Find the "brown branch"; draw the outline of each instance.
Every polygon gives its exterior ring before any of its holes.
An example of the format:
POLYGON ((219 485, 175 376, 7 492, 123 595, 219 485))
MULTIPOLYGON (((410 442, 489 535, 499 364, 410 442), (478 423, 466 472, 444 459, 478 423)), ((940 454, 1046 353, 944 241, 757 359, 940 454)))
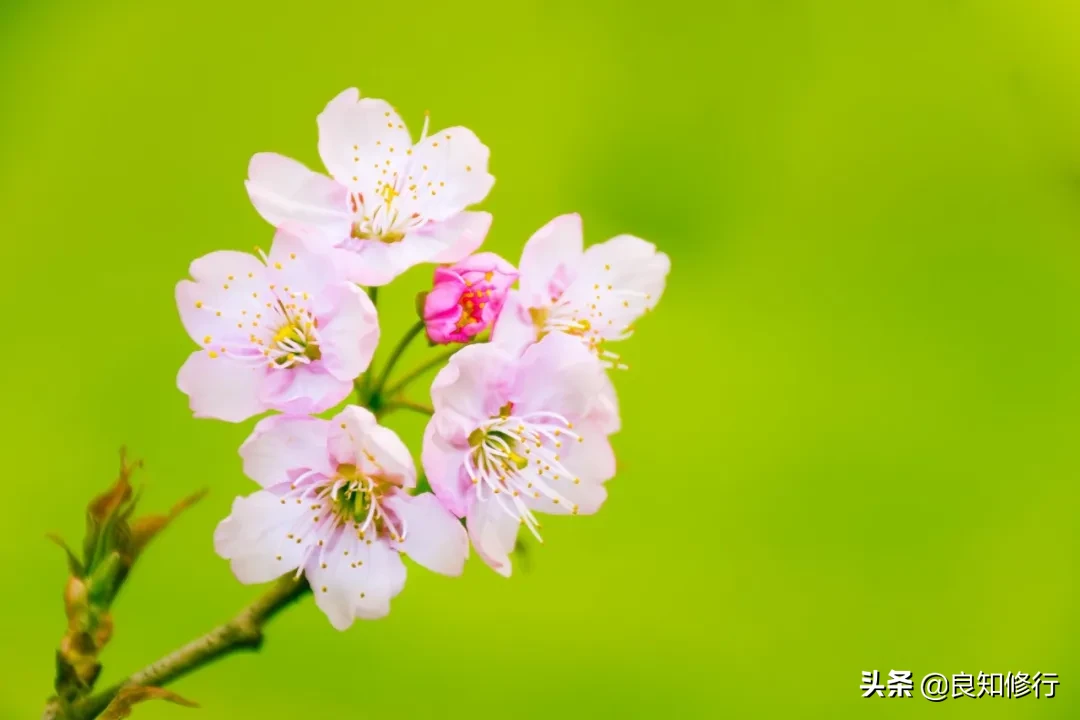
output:
POLYGON ((243 649, 256 649, 261 645, 264 625, 279 612, 306 592, 310 587, 304 579, 296 579, 290 575, 280 579, 266 592, 245 608, 234 618, 135 673, 120 683, 100 693, 78 701, 67 707, 58 699, 53 699, 46 707, 41 720, 90 720, 102 712, 117 693, 124 687, 161 687, 222 657, 243 649))

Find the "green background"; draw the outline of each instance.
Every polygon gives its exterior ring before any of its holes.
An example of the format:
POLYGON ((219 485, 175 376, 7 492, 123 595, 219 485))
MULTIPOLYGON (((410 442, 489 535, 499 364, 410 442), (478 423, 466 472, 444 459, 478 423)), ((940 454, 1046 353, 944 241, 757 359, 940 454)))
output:
MULTIPOLYGON (((434 127, 467 124, 491 147, 496 186, 484 206, 496 216, 488 246, 516 262, 525 238, 557 213, 581 211, 589 243, 628 231, 658 242, 674 262, 664 301, 621 349, 632 369, 617 376, 626 429, 615 439, 621 471, 599 516, 545 520, 546 539, 506 581, 472 558, 462 580, 415 569, 388 618, 336 633, 309 601, 276 620, 261 654, 233 657, 174 686, 204 706, 198 712, 161 703, 139 707, 136 718, 714 717, 1075 718, 1080 711, 1076 613, 1080 382, 1080 9, 1074 2, 963 0, 887 2, 462 2, 8 2, 0 6, 0 297, 6 311, 0 567, 0 717, 35 718, 50 690, 53 649, 62 631, 63 556, 43 536, 53 529, 78 542, 86 499, 112 480, 121 443, 146 460, 146 507, 161 508, 204 484, 213 492, 154 544, 115 606, 116 634, 104 657, 110 682, 225 619, 258 591, 238 584, 212 549, 211 532, 237 494, 251 492, 235 451, 251 427, 192 420, 174 375, 193 346, 179 324, 172 293, 191 259, 214 249, 269 245, 271 231, 250 206, 242 184, 251 153, 271 149, 317 166, 315 114, 346 86, 395 103, 416 133, 428 108, 434 127), (861 670, 932 672, 1059 672, 1057 700, 861 700, 861 670)), ((417 268, 380 294, 383 333, 392 340, 407 324, 431 268, 417 268)), ((416 449, 423 421, 398 413, 389 422, 416 449)))

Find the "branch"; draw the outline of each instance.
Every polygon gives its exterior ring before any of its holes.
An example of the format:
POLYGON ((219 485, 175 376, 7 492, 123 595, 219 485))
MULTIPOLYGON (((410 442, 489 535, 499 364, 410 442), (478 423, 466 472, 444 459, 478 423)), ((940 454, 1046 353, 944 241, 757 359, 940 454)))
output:
POLYGON ((399 409, 406 409, 429 416, 434 414, 434 409, 429 405, 404 399, 387 402, 381 407, 376 415, 380 417, 399 409))
POLYGON ((57 699, 53 699, 46 707, 41 720, 90 720, 102 712, 113 698, 122 688, 132 686, 161 687, 222 657, 242 649, 258 649, 263 637, 263 628, 268 621, 309 589, 308 582, 290 575, 280 579, 266 592, 249 605, 234 618, 135 673, 120 683, 98 694, 79 701, 67 708, 57 699))
POLYGON ((428 371, 446 361, 456 352, 458 347, 439 354, 411 371, 383 393, 387 397, 394 397, 414 380, 421 376, 428 371))
POLYGON ((420 320, 410 328, 403 336, 393 350, 381 374, 375 383, 372 395, 377 396, 381 395, 391 372, 405 350, 414 338, 425 329, 425 324, 423 320, 420 320))

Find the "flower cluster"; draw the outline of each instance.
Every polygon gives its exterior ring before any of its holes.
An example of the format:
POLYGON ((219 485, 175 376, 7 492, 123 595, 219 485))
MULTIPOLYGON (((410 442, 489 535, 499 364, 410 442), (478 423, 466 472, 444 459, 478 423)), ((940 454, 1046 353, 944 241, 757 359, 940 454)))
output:
POLYGON ((578 215, 558 216, 528 239, 517 268, 491 252, 476 253, 491 226, 491 214, 467 209, 485 199, 495 180, 488 170, 488 150, 469 129, 457 127, 429 134, 427 120, 416 144, 391 105, 349 89, 332 100, 318 117, 318 150, 329 177, 275 153, 257 153, 250 162, 247 189, 254 207, 276 229, 269 253, 214 252, 195 261, 175 292, 182 323, 198 346, 179 371, 178 382, 195 416, 237 423, 267 413, 240 449, 244 472, 262 488, 237 500, 214 534, 215 548, 243 583, 262 583, 287 573, 306 576, 318 604, 336 629, 345 629, 357 618, 383 617, 406 581, 402 552, 429 570, 460 575, 471 545, 488 565, 507 577, 521 525, 539 539, 540 514, 590 514, 601 507, 616 464, 608 437, 620 428, 618 402, 607 370, 627 367, 608 345, 629 336, 634 322, 660 300, 670 265, 668 257, 644 240, 625 234, 585 249, 578 215), (402 340, 377 379, 370 366, 381 335, 373 290, 421 262, 435 264, 432 286, 422 297, 419 322, 402 340), (423 367, 386 389, 392 367, 411 338, 424 331, 431 345, 460 345, 433 379, 430 407, 404 400, 401 392, 423 367), (421 467, 432 492, 419 492, 416 465, 404 442, 378 418, 398 406, 431 414, 422 442, 421 467), (350 399, 330 420, 321 417, 350 399))

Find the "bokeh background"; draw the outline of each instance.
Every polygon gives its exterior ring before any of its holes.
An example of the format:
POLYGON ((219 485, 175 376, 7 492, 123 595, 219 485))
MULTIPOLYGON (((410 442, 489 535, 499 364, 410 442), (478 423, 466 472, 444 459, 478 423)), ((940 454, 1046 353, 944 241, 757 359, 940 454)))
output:
MULTIPOLYGON (((656 241, 675 266, 660 308, 622 348, 633 369, 617 376, 626 429, 615 440, 622 468, 598 517, 551 519, 543 548, 533 545, 510 581, 472 560, 462 580, 414 569, 389 618, 337 634, 309 602, 275 620, 261 654, 235 656, 174 686, 204 709, 145 704, 136 718, 446 717, 1074 718, 1079 710, 1076 517, 1080 492, 1080 5, 1027 0, 550 2, 94 2, 9 0, 0 5, 0 290, 5 322, 0 644, 0 718, 36 718, 50 687, 65 565, 47 530, 78 541, 86 499, 112 480, 121 443, 147 461, 145 506, 161 508, 204 484, 213 492, 155 543, 115 606, 116 637, 103 658, 112 682, 228 617, 258 591, 238 584, 212 549, 211 532, 237 494, 251 491, 235 451, 251 427, 192 420, 174 375, 192 347, 177 318, 172 291, 191 259, 214 249, 268 245, 271 232, 249 205, 242 183, 251 153, 271 149, 317 166, 315 114, 346 86, 393 101, 416 133, 428 108, 435 127, 467 124, 491 147, 496 186, 485 205, 496 217, 488 246, 515 261, 527 236, 557 213, 581 211, 589 243, 628 231, 656 241), (932 672, 1059 672, 1057 700, 861 700, 861 670, 932 672)), ((384 335, 402 331, 431 268, 418 268, 381 293, 384 335)), ((389 421, 416 449, 423 421, 400 413, 389 421)))

